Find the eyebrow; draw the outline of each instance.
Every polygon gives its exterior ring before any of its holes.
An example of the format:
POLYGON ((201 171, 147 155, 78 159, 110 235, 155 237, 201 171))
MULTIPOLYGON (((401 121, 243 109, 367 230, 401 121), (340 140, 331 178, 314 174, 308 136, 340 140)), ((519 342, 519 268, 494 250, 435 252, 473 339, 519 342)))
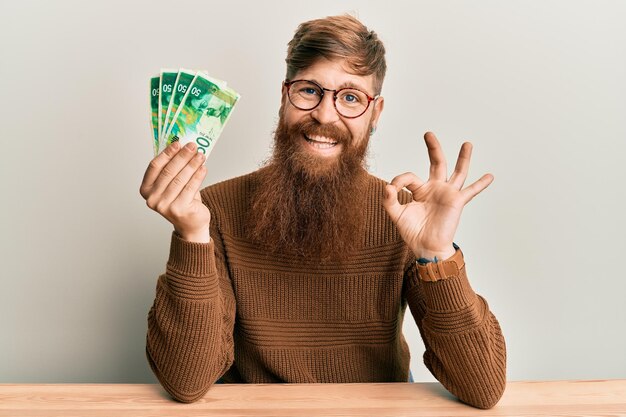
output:
MULTIPOLYGON (((369 94, 367 91, 367 89, 351 81, 348 81, 343 83, 338 86, 337 90, 345 88, 352 88, 360 90, 369 94)), ((320 85, 324 84, 317 80, 312 78, 311 81, 313 81, 320 85)))

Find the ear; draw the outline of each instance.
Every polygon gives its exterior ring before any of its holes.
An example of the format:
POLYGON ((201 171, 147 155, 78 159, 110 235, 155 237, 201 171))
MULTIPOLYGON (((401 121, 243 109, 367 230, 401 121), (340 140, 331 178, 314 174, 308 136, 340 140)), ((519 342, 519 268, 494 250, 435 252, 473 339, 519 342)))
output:
POLYGON ((384 97, 380 96, 374 102, 374 107, 372 117, 372 127, 376 128, 378 121, 379 118, 382 113, 384 106, 384 97))

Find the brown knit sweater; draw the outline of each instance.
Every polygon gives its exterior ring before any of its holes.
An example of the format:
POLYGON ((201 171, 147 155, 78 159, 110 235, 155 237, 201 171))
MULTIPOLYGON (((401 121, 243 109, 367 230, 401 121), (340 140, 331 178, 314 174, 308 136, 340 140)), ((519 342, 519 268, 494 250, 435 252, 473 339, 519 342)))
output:
POLYGON ((482 408, 492 407, 504 392, 506 355, 504 339, 496 319, 489 310, 486 301, 472 291, 463 266, 459 275, 435 282, 426 282, 418 278, 414 255, 405 244, 382 206, 385 182, 372 176, 368 180, 367 225, 358 254, 347 264, 320 263, 313 259, 297 263, 285 256, 271 255, 245 237, 245 216, 257 176, 253 173, 204 188, 201 194, 212 215, 210 244, 189 243, 173 234, 166 273, 158 278, 155 301, 148 315, 147 358, 162 386, 177 400, 189 403, 201 398, 218 378, 230 383, 407 382, 409 370, 409 350, 401 331, 405 309, 408 304, 425 344, 424 362, 433 375, 452 393, 468 404, 482 408))

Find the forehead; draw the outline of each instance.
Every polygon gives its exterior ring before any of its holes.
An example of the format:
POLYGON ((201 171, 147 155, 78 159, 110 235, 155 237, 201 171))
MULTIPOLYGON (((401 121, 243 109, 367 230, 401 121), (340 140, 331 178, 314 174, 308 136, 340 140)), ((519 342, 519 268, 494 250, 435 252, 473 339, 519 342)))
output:
POLYGON ((354 74, 347 65, 345 60, 329 60, 325 58, 320 58, 310 66, 296 73, 293 79, 305 79, 314 81, 326 88, 334 90, 347 87, 357 88, 369 93, 373 92, 374 80, 374 76, 371 74, 366 76, 354 74))

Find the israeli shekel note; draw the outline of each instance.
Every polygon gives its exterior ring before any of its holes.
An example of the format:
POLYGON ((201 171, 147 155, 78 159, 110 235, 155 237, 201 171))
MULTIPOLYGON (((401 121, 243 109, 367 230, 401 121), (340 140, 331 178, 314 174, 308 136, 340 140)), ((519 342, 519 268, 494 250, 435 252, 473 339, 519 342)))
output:
POLYGON ((162 109, 165 113, 162 122, 162 133, 161 138, 163 137, 165 132, 167 132, 167 128, 168 118, 169 117, 172 104, 172 100, 175 94, 175 89, 178 82, 181 74, 181 70, 177 70, 176 77, 172 86, 171 89, 170 97, 167 103, 163 103, 163 107, 162 109))
POLYGON ((232 113, 233 108, 240 97, 234 90, 220 85, 204 73, 198 73, 194 81, 189 87, 183 101, 179 107, 164 145, 166 146, 177 140, 183 145, 190 142, 195 142, 198 148, 198 152, 202 152, 208 157, 232 113))
POLYGON ((153 141, 154 155, 156 156, 159 151, 160 123, 159 112, 159 104, 160 76, 156 76, 151 78, 150 83, 150 93, 151 115, 151 124, 153 132, 153 141))
POLYGON ((166 115, 163 133, 161 136, 164 138, 167 137, 167 133, 170 129, 170 125, 178 111, 178 108, 183 99, 190 84, 192 83, 196 76, 196 71, 193 71, 184 69, 180 69, 174 86, 173 92, 166 115))
POLYGON ((164 69, 161 71, 160 82, 159 119, 161 124, 160 131, 160 144, 159 149, 164 149, 163 142, 163 137, 166 130, 165 119, 167 111, 172 95, 174 85, 178 76, 178 70, 164 69))
MULTIPOLYGON (((165 138, 169 138, 173 130, 177 132, 179 128, 173 122, 178 116, 180 114, 178 110, 183 100, 187 97, 186 90, 196 79, 198 74, 202 74, 205 78, 220 89, 225 90, 227 82, 210 77, 205 71, 200 70, 195 73, 187 86, 183 88, 185 89, 181 95, 179 91, 175 91, 171 101, 172 103, 172 110, 168 119, 166 128, 161 135, 161 139, 165 138), (175 105, 177 109, 173 109, 175 105)), ((162 141, 163 148, 172 142, 162 141)), ((187 70, 180 70, 181 72, 187 70)))

